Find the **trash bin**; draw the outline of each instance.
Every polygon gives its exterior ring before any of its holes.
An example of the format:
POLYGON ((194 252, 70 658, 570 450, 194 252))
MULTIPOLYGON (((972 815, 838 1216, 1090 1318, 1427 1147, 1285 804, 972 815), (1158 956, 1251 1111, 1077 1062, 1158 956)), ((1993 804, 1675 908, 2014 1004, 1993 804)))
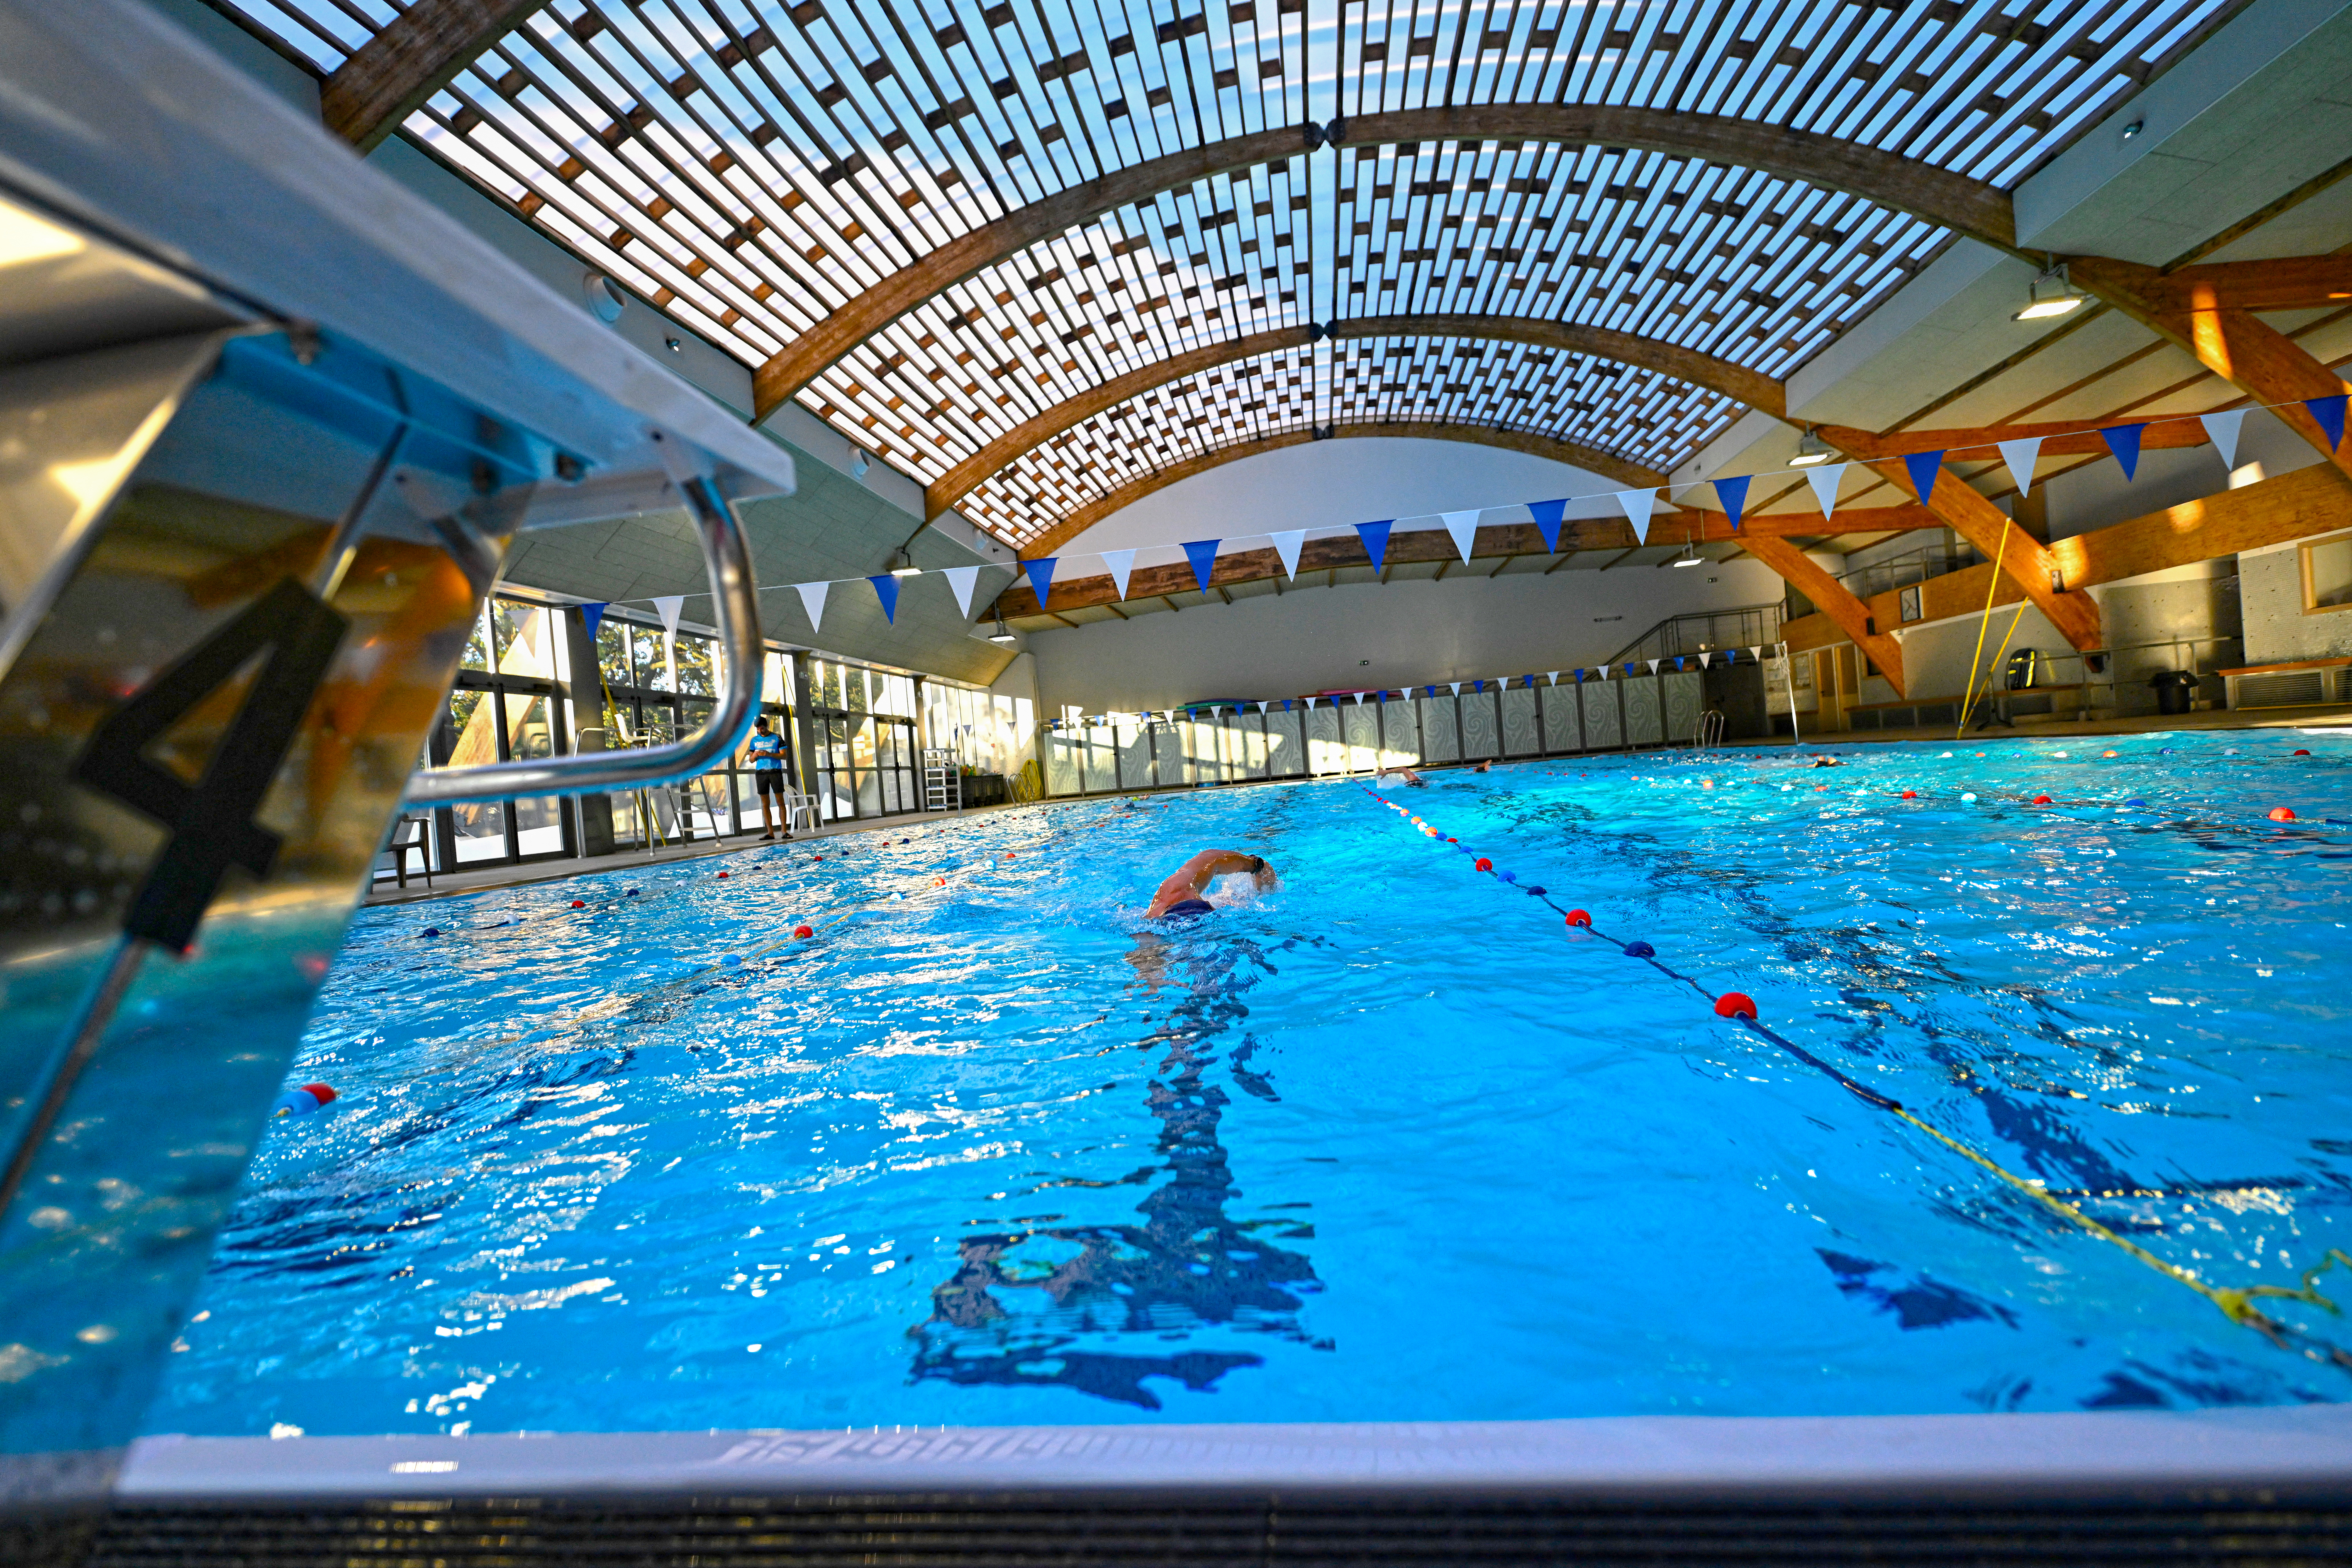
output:
POLYGON ((2199 684, 2197 676, 2187 672, 2170 670, 2159 672, 2150 677, 2149 683, 2156 691, 2158 713, 2164 715, 2186 714, 2191 711, 2193 696, 2199 684))

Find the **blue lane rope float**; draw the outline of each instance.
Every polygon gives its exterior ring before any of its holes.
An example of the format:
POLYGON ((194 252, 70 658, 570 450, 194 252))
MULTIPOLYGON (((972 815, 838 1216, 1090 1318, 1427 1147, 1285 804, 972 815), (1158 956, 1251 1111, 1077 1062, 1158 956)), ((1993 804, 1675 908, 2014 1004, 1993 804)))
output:
MULTIPOLYGON (((2331 1247, 2316 1266, 2303 1272, 2300 1286, 2215 1286, 2124 1237, 2034 1180, 2011 1172, 1979 1150, 1931 1125, 1898 1101, 1865 1084, 1760 1022, 1754 1000, 1737 991, 1717 995, 1659 958, 1653 945, 1641 939, 1620 940, 1596 929, 1587 910, 1563 909, 1539 888, 1521 885, 1515 888, 1563 915, 1564 929, 1586 930, 1696 993, 1714 1011, 1828 1078, 1862 1103, 1900 1119, 2088 1234, 2112 1245, 2147 1268, 2206 1298, 2232 1322, 2261 1333, 2278 1348, 2352 1373, 2352 1352, 2270 1317, 2253 1304, 2262 1298, 2298 1301, 2340 1316, 2340 1307, 2315 1289, 2318 1276, 2338 1263, 2352 1270, 2352 1256, 2331 1247)), ((1373 800, 1406 819, 1416 831, 1472 858, 1476 870, 1493 874, 1490 862, 1402 805, 1360 785, 1373 800)))

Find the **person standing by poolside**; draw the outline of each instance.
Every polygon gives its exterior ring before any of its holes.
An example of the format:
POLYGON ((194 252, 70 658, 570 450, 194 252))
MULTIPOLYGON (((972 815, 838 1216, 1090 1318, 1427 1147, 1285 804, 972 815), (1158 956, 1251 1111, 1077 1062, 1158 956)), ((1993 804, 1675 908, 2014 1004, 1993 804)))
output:
MULTIPOLYGON (((765 829, 761 838, 767 841, 776 840, 781 799, 786 791, 782 737, 771 730, 769 718, 763 715, 755 719, 754 731, 745 746, 765 829)), ((790 840, 789 817, 784 821, 782 837, 790 840)))

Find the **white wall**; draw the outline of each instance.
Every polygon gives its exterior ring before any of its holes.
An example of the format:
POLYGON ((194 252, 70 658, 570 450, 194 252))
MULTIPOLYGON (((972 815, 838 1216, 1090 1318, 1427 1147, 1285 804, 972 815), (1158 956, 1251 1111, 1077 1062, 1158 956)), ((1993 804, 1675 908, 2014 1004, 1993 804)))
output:
MULTIPOLYGON (((1577 467, 1516 452, 1443 440, 1369 437, 1339 439, 1276 449, 1192 476, 1145 497, 1091 528, 1062 549, 1064 557, 1110 549, 1176 544, 1208 538, 1238 539, 1286 528, 1350 528, 1357 523, 1613 491, 1623 486, 1577 467)), ((1570 510, 1569 516, 1622 516, 1613 501, 1570 510)))
POLYGON ((1312 588, 1113 622, 1031 634, 1041 713, 1053 716, 1068 706, 1097 713, 1156 708, 1208 697, 1278 698, 1316 692, 1524 674, 1598 664, 1664 617, 1683 612, 1779 601, 1784 590, 1780 579, 1757 562, 1741 559, 1701 570, 1641 568, 1312 588))

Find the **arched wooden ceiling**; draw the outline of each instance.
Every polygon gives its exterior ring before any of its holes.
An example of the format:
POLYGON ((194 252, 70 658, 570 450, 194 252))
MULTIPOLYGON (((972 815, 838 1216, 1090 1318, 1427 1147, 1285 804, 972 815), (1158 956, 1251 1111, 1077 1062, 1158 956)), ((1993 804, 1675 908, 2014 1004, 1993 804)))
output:
MULTIPOLYGON (((785 395, 929 486, 1062 403, 1211 344, 1360 317, 1513 316, 1670 343, 1779 382, 1958 234, 2009 244, 2011 187, 2234 14, 2239 0, 2127 0, 2007 14, 1980 0, 1696 0, 1674 8, 1621 0, 1567 9, 1532 0, 1433 12, 1395 0, 415 0, 399 12, 345 0, 273 0, 268 27, 327 73, 356 131, 425 93, 407 131, 556 239, 757 368, 764 406, 785 395)), ((1286 368, 1282 393, 1210 371, 1150 438, 1064 474, 1038 446, 961 503, 974 522, 1024 547, 1074 507, 1184 455, 1282 430, 1390 416, 1530 424, 1667 468, 1736 417, 1739 399, 1650 373, 1566 385, 1462 377, 1425 361, 1360 402, 1339 343, 1286 368)))
POLYGON ((936 517, 1026 452, 1141 394, 1211 370, 1286 350, 1298 350, 1327 338, 1335 341, 1454 338, 1525 344, 1647 369, 1779 415, 1786 409, 1781 384, 1699 351, 1596 327, 1511 316, 1460 316, 1376 317, 1331 324, 1328 328, 1286 328, 1197 348, 1128 372, 1056 405, 1005 434, 926 488, 926 515, 936 517))

